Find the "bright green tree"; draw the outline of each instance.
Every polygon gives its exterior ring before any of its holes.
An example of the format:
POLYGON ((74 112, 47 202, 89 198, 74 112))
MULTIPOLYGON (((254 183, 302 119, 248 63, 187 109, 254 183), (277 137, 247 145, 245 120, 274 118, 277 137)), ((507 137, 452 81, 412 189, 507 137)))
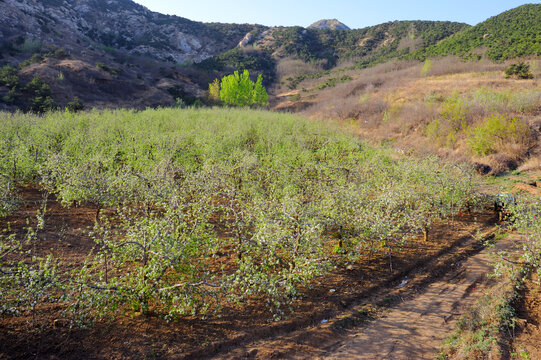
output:
POLYGON ((262 84, 262 77, 260 74, 255 84, 250 78, 248 70, 244 70, 241 75, 237 70, 232 75, 224 76, 221 81, 220 88, 220 100, 227 105, 236 106, 245 106, 258 105, 265 106, 268 102, 268 95, 262 84))
POLYGON ((220 82, 217 78, 211 83, 209 85, 209 92, 208 96, 209 100, 216 103, 220 101, 220 82))

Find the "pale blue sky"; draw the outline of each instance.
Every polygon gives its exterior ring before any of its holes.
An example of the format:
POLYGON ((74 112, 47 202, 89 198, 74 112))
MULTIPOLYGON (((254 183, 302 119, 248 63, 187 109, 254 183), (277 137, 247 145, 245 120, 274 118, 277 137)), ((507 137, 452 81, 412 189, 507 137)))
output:
POLYGON ((526 3, 541 3, 537 1, 503 0, 373 0, 369 1, 337 0, 217 0, 134 0, 153 11, 180 16, 193 20, 207 22, 242 23, 256 23, 271 26, 281 25, 286 26, 299 25, 305 27, 320 19, 327 18, 336 18, 352 28, 360 28, 395 20, 445 20, 463 22, 473 25, 502 12, 526 3))

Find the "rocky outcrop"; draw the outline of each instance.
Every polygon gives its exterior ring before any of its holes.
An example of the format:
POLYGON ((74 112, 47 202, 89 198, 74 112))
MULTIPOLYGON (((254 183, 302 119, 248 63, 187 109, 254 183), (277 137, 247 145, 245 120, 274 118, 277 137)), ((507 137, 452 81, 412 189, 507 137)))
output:
POLYGON ((308 28, 313 29, 317 29, 321 30, 325 29, 336 30, 350 30, 350 28, 336 19, 324 19, 316 22, 309 26, 308 28))
POLYGON ((198 62, 236 46, 246 33, 253 29, 253 25, 238 25, 206 24, 188 20, 184 18, 156 13, 129 0, 0 0, 0 43, 13 43, 18 46, 31 46, 31 43, 23 44, 24 40, 32 39, 56 46, 74 50, 84 46, 95 46, 123 50, 131 54, 145 54, 158 59, 169 60, 179 63, 190 61, 198 62))

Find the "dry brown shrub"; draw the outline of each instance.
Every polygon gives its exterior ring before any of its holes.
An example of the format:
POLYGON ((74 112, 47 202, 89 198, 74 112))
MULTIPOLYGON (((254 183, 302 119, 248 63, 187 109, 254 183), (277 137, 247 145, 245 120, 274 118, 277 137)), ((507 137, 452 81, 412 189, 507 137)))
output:
POLYGON ((427 104, 423 102, 415 102, 411 103, 406 103, 401 107, 399 115, 397 119, 401 126, 410 130, 410 131, 423 133, 422 131, 426 125, 427 125, 435 118, 439 115, 439 110, 437 106, 427 104))
POLYGON ((433 60, 428 75, 433 76, 438 76, 463 73, 476 72, 503 71, 506 66, 502 63, 495 63, 486 60, 476 61, 466 61, 454 56, 449 56, 444 58, 433 60))
POLYGON ((523 172, 535 170, 541 170, 541 156, 539 155, 533 155, 535 156, 531 156, 521 164, 517 170, 521 172, 523 172))
POLYGON ((295 76, 302 74, 308 74, 315 73, 323 71, 323 67, 321 63, 307 63, 301 60, 292 58, 285 58, 279 60, 276 70, 277 71, 278 79, 281 79, 286 77, 295 76))
POLYGON ((503 172, 517 169, 518 164, 516 159, 506 154, 502 153, 499 153, 488 156, 484 159, 484 163, 490 166, 492 170, 490 174, 497 175, 503 172))

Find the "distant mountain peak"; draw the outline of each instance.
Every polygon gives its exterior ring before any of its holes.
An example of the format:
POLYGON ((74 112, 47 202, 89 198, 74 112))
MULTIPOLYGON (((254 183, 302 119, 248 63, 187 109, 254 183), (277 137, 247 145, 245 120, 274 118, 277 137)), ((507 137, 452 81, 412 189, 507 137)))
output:
POLYGON ((324 30, 322 29, 339 30, 350 30, 350 28, 346 25, 336 19, 323 19, 314 23, 307 28, 313 29, 317 29, 324 30))

